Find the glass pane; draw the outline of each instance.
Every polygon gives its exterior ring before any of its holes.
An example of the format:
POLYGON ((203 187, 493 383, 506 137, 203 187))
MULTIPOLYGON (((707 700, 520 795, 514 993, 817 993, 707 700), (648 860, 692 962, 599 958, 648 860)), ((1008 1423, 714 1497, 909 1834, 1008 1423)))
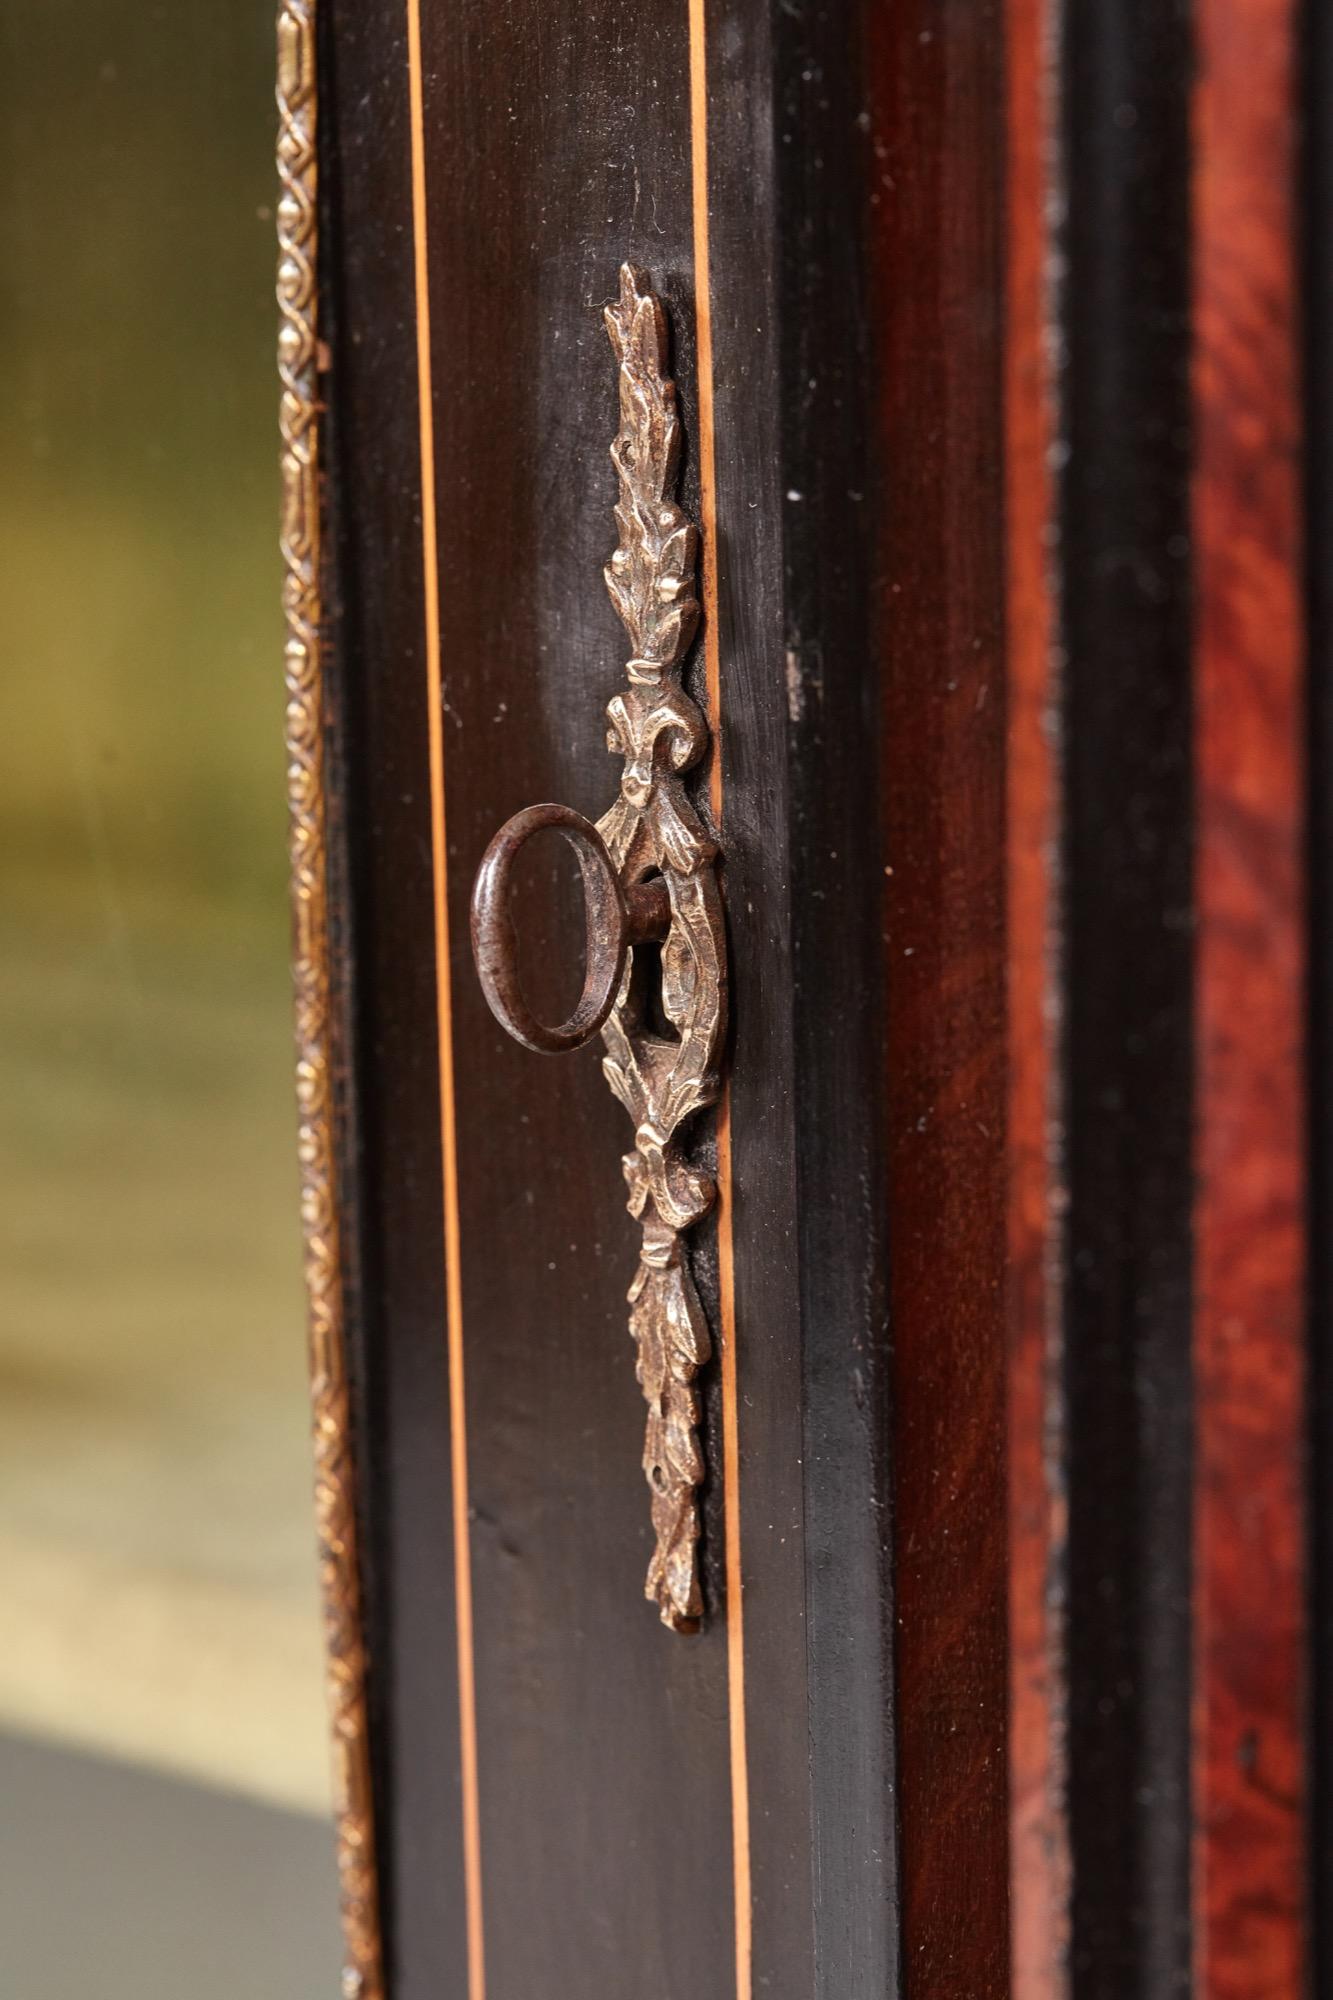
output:
POLYGON ((246 1992, 332 1992, 336 1951, 296 1210, 287 959, 276 512, 272 0, 10 0, 0 31, 0 409, 0 539, 6 576, 0 600, 0 1198, 0 1846, 0 1897, 22 1902, 46 1828, 66 1877, 48 1885, 46 1907, 0 1908, 0 1989, 39 1996, 211 1996, 219 1938, 232 1928, 245 1943, 246 1992), (291 1855, 293 1893, 320 1906, 271 1927, 272 1969, 224 1860, 234 1853, 291 1855), (156 1914, 169 1881, 182 1951, 196 1938, 201 1962, 187 1987, 156 1914), (292 1938, 309 1940, 310 1978, 293 1981, 292 1938))

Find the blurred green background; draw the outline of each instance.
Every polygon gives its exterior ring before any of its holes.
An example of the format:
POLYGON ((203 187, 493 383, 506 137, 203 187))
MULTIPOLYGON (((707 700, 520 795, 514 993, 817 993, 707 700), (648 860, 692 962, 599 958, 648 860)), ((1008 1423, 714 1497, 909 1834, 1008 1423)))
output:
POLYGON ((273 21, 270 0, 10 0, 0 21, 0 1398, 0 1729, 158 1770, 309 1816, 327 1811, 327 1765, 311 1521, 287 974, 274 351, 273 21))

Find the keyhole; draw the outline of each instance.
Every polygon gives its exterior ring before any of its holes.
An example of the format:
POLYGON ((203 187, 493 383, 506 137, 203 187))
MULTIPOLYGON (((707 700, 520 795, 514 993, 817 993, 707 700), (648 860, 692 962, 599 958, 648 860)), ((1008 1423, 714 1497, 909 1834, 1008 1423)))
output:
POLYGON ((666 1013, 663 994, 662 943, 654 941, 637 944, 634 948, 634 976, 643 1026, 649 1034, 664 1041, 676 1043, 680 1042, 680 1033, 666 1013))

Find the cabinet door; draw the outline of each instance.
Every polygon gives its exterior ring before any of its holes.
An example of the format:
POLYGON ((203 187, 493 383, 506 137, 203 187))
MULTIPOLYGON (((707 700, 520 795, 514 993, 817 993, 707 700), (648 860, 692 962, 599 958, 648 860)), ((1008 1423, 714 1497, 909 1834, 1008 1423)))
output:
MULTIPOLYGON (((1328 33, 1285 0, 1200 0, 1186 8, 720 0, 369 0, 320 12, 290 0, 284 207, 293 771, 324 1519, 345 1772, 344 1881, 364 1994, 504 2000, 807 2000, 1288 1998, 1330 1954, 1310 1846, 1329 1846, 1327 1483, 1305 1460, 1328 1424, 1327 1251, 1309 1219, 1327 1200, 1327 563, 1326 333, 1327 93, 1296 81, 1328 70, 1328 33), (590 1050, 541 1058, 504 1036, 471 963, 468 904, 489 841, 517 810, 554 801, 595 822, 613 849, 645 798, 671 798, 679 853, 653 848, 587 948, 594 987, 635 923, 635 981, 620 1000, 670 1076, 719 942, 702 873, 694 952, 673 945, 682 854, 718 855, 731 1027, 670 1119, 623 1113, 590 1050), (655 1495, 643 1482, 645 1322, 670 1297, 681 1429, 655 1495), (664 1629, 642 1587, 664 1519, 684 1524, 684 1633, 664 1629)), ((573 1005, 582 971, 579 866, 534 841, 511 878, 520 983, 548 1022, 573 1005)), ((482 967, 504 1014, 509 945, 483 920, 482 967)))
MULTIPOLYGON (((343 1868, 365 1992, 519 2000, 887 1994, 907 1949, 922 1993, 1000 1994, 1007 1980, 1004 1747, 1002 799, 998 24, 978 14, 936 38, 924 7, 835 18, 745 4, 372 0, 321 10, 317 79, 309 9, 289 9, 290 231, 316 241, 303 136, 319 120, 318 341, 291 377, 289 491, 316 513, 301 414, 318 396, 322 551, 288 540, 324 644, 309 742, 324 759, 332 956, 310 982, 336 1140, 311 1210, 318 1255, 340 1239, 323 1305, 345 1321, 347 1374, 326 1384, 325 1494, 349 1793, 343 1868), (721 1097, 688 1125, 686 1157, 719 1191, 688 1247, 712 1355, 699 1372, 701 1630, 668 1631, 643 1596, 654 1536, 627 1298, 639 1248, 619 1164, 635 1136, 592 1051, 539 1058, 507 1038, 486 1007, 468 948, 471 883, 494 830, 520 807, 556 799, 595 821, 616 799, 624 755, 607 756, 605 713, 631 653, 601 576, 617 540, 618 369, 602 316, 628 262, 663 303, 683 442, 676 497, 699 532, 700 623, 682 672, 712 745, 682 780, 687 807, 719 845, 731 997, 721 1097), (352 1520, 345 1434, 355 1443, 359 1514, 352 1520)), ((579 987, 578 870, 534 843, 513 878, 521 965, 537 1010, 555 1019, 579 987)), ((288 312, 297 359, 311 330, 294 252, 288 312)))

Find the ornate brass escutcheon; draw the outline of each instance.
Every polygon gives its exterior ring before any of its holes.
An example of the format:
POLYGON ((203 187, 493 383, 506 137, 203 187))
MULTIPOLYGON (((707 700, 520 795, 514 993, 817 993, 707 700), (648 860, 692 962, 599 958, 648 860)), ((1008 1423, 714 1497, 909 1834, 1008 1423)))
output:
POLYGON ((472 904, 473 949, 483 989, 496 1018, 525 1046, 552 1053, 581 1047, 600 1031, 606 1047, 602 1071, 634 1123, 634 1150, 623 1158, 630 1210, 643 1229, 638 1269, 628 1295, 639 1379, 648 1407, 644 1457, 656 1542, 644 1589, 669 1627, 697 1631, 703 1608, 697 1565, 698 1487, 704 1475, 695 1375, 712 1352, 708 1327, 689 1269, 684 1237, 715 1200, 715 1182, 685 1158, 681 1132, 693 1114, 716 1100, 726 1012, 725 940, 714 842, 685 793, 681 775, 702 758, 710 741, 706 718, 681 685, 681 669, 700 617, 694 585, 699 535, 674 498, 680 441, 674 382, 667 377, 667 315, 641 275, 626 264, 605 321, 619 368, 620 424, 610 452, 619 477, 619 544, 603 575, 630 638, 627 684, 608 703, 608 748, 624 758, 619 797, 595 827, 566 806, 536 805, 513 817, 492 840, 477 875, 472 904), (507 903, 508 872, 523 841, 544 827, 560 830, 579 852, 586 906, 586 969, 583 993, 570 1019, 555 1028, 536 1021, 521 992, 507 903), (650 1005, 649 985, 660 963, 660 1013, 650 1005))

